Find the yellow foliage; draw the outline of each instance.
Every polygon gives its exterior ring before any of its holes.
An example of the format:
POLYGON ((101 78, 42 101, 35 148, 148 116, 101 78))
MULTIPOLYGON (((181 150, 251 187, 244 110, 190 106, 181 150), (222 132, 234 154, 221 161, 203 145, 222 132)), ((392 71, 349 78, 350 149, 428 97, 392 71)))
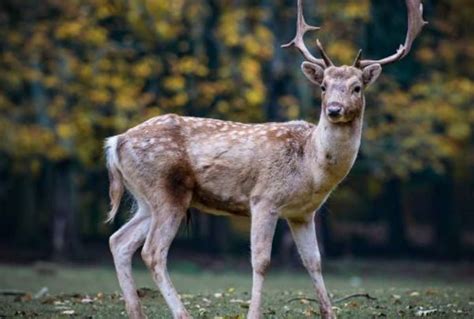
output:
POLYGON ((429 63, 435 61, 435 60, 437 57, 434 51, 431 49, 427 47, 423 48, 420 48, 416 53, 419 60, 425 63, 429 63))
POLYGON ((220 20, 220 24, 218 29, 218 33, 220 37, 223 41, 225 45, 231 47, 239 45, 241 38, 239 32, 239 28, 242 24, 242 21, 245 17, 245 12, 241 9, 236 9, 230 10, 224 12, 220 20))
POLYGON ((163 84, 165 88, 171 91, 179 91, 184 89, 186 83, 185 78, 179 75, 174 75, 176 76, 170 76, 166 78, 165 77, 164 84, 163 84))
POLYGON ((208 75, 209 71, 207 67, 196 58, 191 56, 187 56, 178 60, 176 64, 176 70, 181 73, 184 74, 192 74, 203 77, 207 75, 208 75))
POLYGON ((260 70, 261 72, 261 67, 259 62, 251 58, 245 58, 241 61, 240 65, 240 69, 242 74, 243 79, 248 83, 251 83, 257 80, 261 77, 260 70))
POLYGON ((133 110, 138 106, 137 103, 137 94, 135 90, 133 88, 127 87, 117 92, 117 94, 115 98, 115 103, 118 109, 125 110, 133 110))
POLYGON ((279 103, 285 111, 286 115, 288 119, 298 119, 300 115, 300 106, 298 100, 297 100, 292 96, 285 96, 279 99, 279 103))
POLYGON ((97 27, 93 27, 95 28, 89 28, 81 35, 82 39, 88 42, 89 44, 94 45, 102 45, 107 39, 107 33, 105 29, 97 27))
POLYGON ((354 1, 344 2, 344 14, 348 17, 352 19, 361 19, 367 22, 370 18, 370 1, 368 0, 361 0, 363 1, 358 0, 354 1))
POLYGON ((165 21, 156 21, 155 26, 155 30, 160 37, 166 40, 169 40, 177 36, 176 28, 174 28, 174 26, 169 23, 165 21))
POLYGON ((60 123, 58 124, 57 125, 57 132, 59 137, 64 140, 72 138, 75 134, 75 129, 71 123, 60 123))
POLYGON ((84 25, 77 21, 70 21, 59 25, 59 27, 55 30, 55 34, 57 38, 61 39, 74 38, 78 37, 81 33, 84 26, 84 25))
POLYGON ((104 104, 108 102, 111 98, 111 97, 108 91, 104 89, 94 89, 89 93, 90 95, 91 102, 95 103, 96 104, 104 104))
POLYGON ((188 96, 186 92, 180 92, 180 93, 174 96, 173 103, 175 107, 180 107, 185 105, 188 101, 188 96))
POLYGON ((337 40, 327 44, 327 51, 330 57, 335 60, 339 61, 343 61, 344 64, 348 64, 352 62, 357 54, 357 50, 352 42, 341 40, 337 40))
POLYGON ((449 125, 447 132, 448 136, 451 137, 456 140, 464 140, 468 138, 470 136, 471 132, 471 128, 469 124, 464 122, 456 122, 449 125))
MULTIPOLYGON (((167 112, 203 114, 244 121, 264 121, 268 79, 273 83, 290 82, 280 91, 272 89, 281 107, 277 114, 288 119, 316 116, 317 111, 300 106, 310 98, 302 84, 295 80, 299 70, 292 52, 292 67, 279 55, 272 61, 275 43, 283 43, 294 29, 277 34, 273 27, 281 15, 292 29, 293 21, 288 17, 290 4, 271 3, 278 14, 264 6, 250 2, 217 1, 215 9, 206 1, 179 0, 175 1, 149 0, 112 1, 107 0, 55 1, 54 7, 59 13, 57 19, 21 19, 15 28, 0 29, 0 43, 4 49, 0 53, 0 133, 3 141, 0 148, 15 159, 30 159, 37 156, 55 161, 70 157, 89 165, 96 165, 100 154, 103 135, 124 130, 146 118, 167 112), (213 17, 214 10, 220 15, 213 17)), ((471 143, 474 119, 474 82, 471 75, 474 68, 463 61, 474 56, 474 45, 467 40, 465 27, 470 26, 469 10, 453 10, 430 25, 435 31, 417 40, 416 63, 421 72, 398 87, 396 83, 412 71, 388 69, 368 96, 367 123, 364 133, 363 154, 377 169, 378 174, 409 176, 411 172, 431 168, 442 171, 442 161, 459 158, 471 143)), ((315 12, 324 23, 325 48, 336 62, 351 63, 358 49, 357 38, 370 26, 365 24, 371 17, 371 0, 349 0, 345 1, 326 1, 315 9, 306 11, 308 21, 314 22, 315 12)), ((35 161, 29 161, 31 170, 38 170, 35 161)), ((314 47, 314 39, 307 36, 308 46, 314 47)), ((457 2, 449 5, 459 9, 457 2)), ((53 5, 45 1, 44 6, 53 5)))
POLYGON ((264 101, 265 97, 264 93, 265 93, 263 89, 259 89, 258 88, 254 89, 249 89, 245 91, 245 98, 248 102, 249 104, 254 106, 259 105, 264 101))

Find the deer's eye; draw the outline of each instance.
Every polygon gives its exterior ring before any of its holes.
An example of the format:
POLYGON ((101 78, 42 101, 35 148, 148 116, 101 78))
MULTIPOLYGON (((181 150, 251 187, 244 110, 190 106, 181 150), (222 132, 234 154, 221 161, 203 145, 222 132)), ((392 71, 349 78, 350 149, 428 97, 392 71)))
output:
POLYGON ((360 93, 361 91, 361 86, 356 86, 353 90, 354 93, 360 93))
POLYGON ((326 91, 326 87, 323 85, 321 85, 321 91, 324 93, 326 91))

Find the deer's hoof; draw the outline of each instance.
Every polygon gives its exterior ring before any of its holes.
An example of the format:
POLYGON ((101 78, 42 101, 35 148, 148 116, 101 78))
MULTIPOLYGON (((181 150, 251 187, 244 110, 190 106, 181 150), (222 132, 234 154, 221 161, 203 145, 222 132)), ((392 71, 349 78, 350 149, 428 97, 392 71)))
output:
POLYGON ((187 312, 180 312, 182 313, 178 313, 175 317, 175 319, 192 319, 192 316, 187 312))
POLYGON ((335 314, 332 309, 320 309, 321 317, 321 318, 326 319, 335 319, 337 318, 335 314))

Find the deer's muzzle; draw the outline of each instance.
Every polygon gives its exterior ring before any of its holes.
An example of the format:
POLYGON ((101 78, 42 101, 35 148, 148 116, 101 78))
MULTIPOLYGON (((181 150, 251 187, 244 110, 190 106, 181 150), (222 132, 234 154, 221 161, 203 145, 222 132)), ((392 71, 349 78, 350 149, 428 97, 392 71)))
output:
POLYGON ((327 115, 332 118, 337 118, 341 116, 343 111, 343 105, 337 102, 333 102, 327 105, 327 115))

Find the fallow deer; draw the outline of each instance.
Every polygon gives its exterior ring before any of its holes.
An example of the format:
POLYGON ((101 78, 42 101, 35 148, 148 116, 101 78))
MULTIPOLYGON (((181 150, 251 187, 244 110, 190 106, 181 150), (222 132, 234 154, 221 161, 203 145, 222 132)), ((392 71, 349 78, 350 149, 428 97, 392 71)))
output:
POLYGON ((334 66, 318 40, 317 45, 322 59, 315 58, 304 45, 303 36, 307 31, 319 29, 306 23, 303 14, 302 0, 297 1, 297 29, 295 38, 283 47, 295 46, 307 60, 301 66, 304 75, 323 92, 320 118, 317 125, 301 121, 281 123, 247 124, 219 120, 180 116, 171 114, 155 117, 119 135, 108 138, 105 145, 110 182, 111 209, 108 222, 116 215, 125 186, 136 200, 138 209, 127 223, 110 237, 110 246, 129 318, 145 318, 132 276, 131 257, 143 244, 141 256, 148 267, 174 318, 190 318, 167 273, 167 253, 188 208, 193 207, 207 213, 249 216, 251 220, 251 262, 253 269, 253 283, 248 318, 260 318, 261 293, 265 274, 270 262, 272 241, 277 220, 282 218, 287 220, 303 263, 313 282, 323 318, 335 318, 322 276, 320 257, 315 231, 314 214, 350 170, 356 158, 360 144, 365 104, 364 89, 376 80, 381 72, 381 66, 399 60, 408 54, 414 40, 424 25, 421 0, 406 0, 408 11, 408 28, 405 43, 392 55, 380 60, 362 60, 360 52, 351 66, 334 66))

